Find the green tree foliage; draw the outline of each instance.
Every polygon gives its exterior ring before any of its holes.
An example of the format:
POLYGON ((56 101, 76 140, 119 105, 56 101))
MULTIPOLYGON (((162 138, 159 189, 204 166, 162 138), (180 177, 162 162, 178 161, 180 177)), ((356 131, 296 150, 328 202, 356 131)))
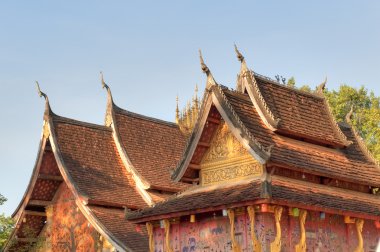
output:
POLYGON ((292 78, 289 78, 286 84, 289 88, 290 87, 294 88, 296 84, 296 82, 294 77, 290 77, 292 78))
POLYGON ((338 121, 344 121, 345 116, 349 111, 352 105, 354 109, 354 114, 352 119, 352 123, 361 136, 376 159, 380 161, 380 97, 376 97, 373 92, 369 92, 363 86, 357 89, 354 88, 347 85, 341 85, 338 91, 333 90, 331 91, 325 91, 325 94, 329 103, 333 113, 338 121))
MULTIPOLYGON (((0 249, 1 251, 10 234, 14 226, 13 218, 7 217, 3 214, 1 214, 0 217, 0 249)), ((0 194, 0 205, 4 204, 4 203, 6 200, 6 198, 0 194)))

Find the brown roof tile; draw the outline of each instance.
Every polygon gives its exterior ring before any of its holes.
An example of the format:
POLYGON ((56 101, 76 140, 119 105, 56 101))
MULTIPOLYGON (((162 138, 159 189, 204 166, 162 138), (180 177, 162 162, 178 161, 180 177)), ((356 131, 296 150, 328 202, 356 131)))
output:
POLYGON ((224 89, 224 92, 236 112, 245 125, 251 132, 259 142, 267 146, 274 145, 271 151, 270 162, 297 170, 303 171, 323 176, 335 178, 367 185, 380 186, 380 171, 375 163, 367 158, 360 149, 357 142, 353 136, 351 129, 342 127, 342 130, 353 144, 343 149, 333 149, 297 140, 292 139, 278 135, 267 128, 263 123, 259 115, 256 111, 248 95, 235 92, 224 89))
POLYGON ((380 198, 374 195, 368 194, 322 185, 316 184, 310 185, 310 183, 293 179, 276 176, 272 176, 272 198, 275 200, 287 200, 285 201, 301 204, 306 204, 309 206, 313 206, 331 209, 353 212, 361 214, 365 213, 371 215, 380 216, 380 198))
POLYGON ((331 143, 335 145, 343 146, 347 144, 337 130, 336 123, 332 119, 330 113, 323 97, 321 97, 303 92, 278 84, 274 82, 258 76, 256 76, 257 83, 261 93, 274 116, 280 119, 278 127, 279 131, 291 135, 309 139, 324 143, 331 143))
POLYGON ((258 179, 250 180, 250 183, 238 183, 220 188, 210 187, 206 187, 210 190, 202 189, 193 189, 178 195, 172 197, 166 201, 159 203, 152 207, 130 213, 126 219, 135 220, 174 213, 180 216, 184 211, 186 214, 199 212, 200 209, 206 209, 210 207, 226 206, 263 199, 270 203, 284 204, 290 206, 309 207, 317 207, 320 209, 351 212, 350 213, 366 214, 374 216, 380 216, 380 198, 374 195, 357 192, 349 190, 292 179, 278 176, 272 176, 271 183, 268 184, 267 194, 263 195, 263 182, 258 179))
POLYGON ((139 227, 136 225, 131 223, 125 219, 125 215, 123 210, 119 209, 101 207, 97 206, 88 206, 92 212, 99 220, 112 234, 115 237, 120 241, 128 248, 135 252, 145 252, 149 250, 148 240, 148 236, 145 227, 139 227))
POLYGON ((143 116, 120 109, 115 106, 115 115, 117 127, 124 148, 134 167, 143 178, 149 182, 154 188, 172 191, 179 191, 189 186, 180 182, 173 182, 170 177, 170 170, 175 168, 181 156, 186 141, 185 137, 181 132, 176 124, 163 121, 143 116))
POLYGON ((60 151, 65 165, 69 174, 72 179, 75 186, 79 189, 79 193, 90 198, 88 199, 106 204, 114 204, 126 206, 132 208, 139 208, 147 206, 140 195, 136 190, 134 181, 131 176, 124 167, 115 145, 110 128, 103 126, 94 125, 60 117, 54 116, 53 118, 55 133, 60 151))

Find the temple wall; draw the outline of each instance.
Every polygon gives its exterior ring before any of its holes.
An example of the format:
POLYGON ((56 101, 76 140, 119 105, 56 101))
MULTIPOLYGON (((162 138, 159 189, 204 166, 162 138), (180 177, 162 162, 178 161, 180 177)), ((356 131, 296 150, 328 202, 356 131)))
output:
POLYGON ((77 207, 73 195, 67 186, 63 183, 56 193, 54 203, 53 205, 47 207, 46 211, 47 215, 47 221, 45 226, 39 237, 39 241, 36 246, 36 251, 52 251, 56 252, 63 251, 67 252, 74 251, 80 252, 81 251, 113 251, 111 246, 108 242, 103 240, 99 234, 80 211, 77 207))
MULTIPOLYGON (((231 246, 230 226, 228 217, 217 217, 198 221, 194 223, 185 222, 171 225, 170 236, 171 246, 174 252, 188 252, 192 251, 213 252, 217 252, 232 251, 231 246)), ((321 220, 318 212, 308 212, 305 226, 306 232, 307 251, 329 252, 334 251, 354 251, 358 243, 355 224, 345 224, 343 216, 326 214, 325 219, 321 220)), ((298 217, 289 216, 285 210, 281 219, 281 229, 282 235, 281 239, 282 247, 282 251, 294 251, 294 246, 299 242, 300 236, 299 221, 298 217)), ((269 245, 274 239, 276 235, 276 230, 273 213, 262 213, 256 214, 255 225, 255 231, 258 238, 264 246, 262 251, 270 251, 269 245)), ((235 237, 243 251, 253 251, 250 235, 250 224, 247 214, 243 214, 235 218, 235 237)), ((377 229, 372 221, 365 221, 364 227, 362 233, 364 241, 364 251, 376 251, 377 243, 380 236, 379 228, 377 229)), ((154 228, 155 252, 161 252, 165 251, 165 232, 163 228, 158 227, 154 228)))

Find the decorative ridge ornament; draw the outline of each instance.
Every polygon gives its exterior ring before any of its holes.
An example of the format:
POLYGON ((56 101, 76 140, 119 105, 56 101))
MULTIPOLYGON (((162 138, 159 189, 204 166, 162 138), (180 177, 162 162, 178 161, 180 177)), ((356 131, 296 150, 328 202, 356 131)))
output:
POLYGON ((238 49, 236 45, 236 43, 234 46, 236 54, 238 59, 241 63, 241 73, 242 75, 245 71, 249 71, 248 70, 245 59, 244 57, 238 49))
POLYGON ((352 122, 351 120, 353 115, 354 109, 352 104, 350 110, 346 115, 345 118, 346 123, 351 124, 352 122))
POLYGON ((345 120, 351 129, 355 138, 358 143, 359 147, 367 158, 374 163, 380 168, 380 162, 375 158, 370 150, 369 150, 367 145, 362 138, 359 133, 352 124, 352 118, 354 110, 353 105, 352 105, 350 110, 345 117, 345 120))
POLYGON ((102 88, 107 90, 107 106, 105 118, 105 124, 108 128, 113 122, 112 113, 113 105, 114 105, 111 91, 108 85, 105 83, 103 73, 104 72, 100 71, 100 77, 102 88))
POLYGON ((45 100, 49 100, 48 99, 47 95, 43 92, 41 91, 38 81, 36 81, 36 86, 39 97, 44 97, 45 100))
POLYGON ((216 85, 216 81, 215 81, 211 72, 207 66, 204 62, 201 50, 199 50, 199 54, 201 67, 202 71, 206 74, 207 78, 206 89, 208 89, 213 86, 216 85))
POLYGON ((323 95, 323 93, 325 89, 327 81, 327 76, 326 76, 324 81, 320 84, 317 86, 317 93, 321 95, 323 95))

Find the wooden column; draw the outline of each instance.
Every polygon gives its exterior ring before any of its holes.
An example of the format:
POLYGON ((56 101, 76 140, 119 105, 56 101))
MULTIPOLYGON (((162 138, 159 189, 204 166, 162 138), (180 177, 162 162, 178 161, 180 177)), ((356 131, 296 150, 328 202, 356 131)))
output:
POLYGON ((283 209, 281 206, 276 206, 274 210, 274 214, 276 226, 276 236, 274 240, 270 245, 270 251, 273 252, 280 252, 281 250, 281 224, 280 226, 281 217, 283 209))
POLYGON ((306 252, 306 239, 305 224, 307 215, 307 211, 302 209, 301 208, 299 216, 300 234, 300 239, 298 243, 298 244, 295 245, 295 252, 306 252))
POLYGON ((233 209, 228 209, 228 211, 227 211, 230 223, 230 231, 232 247, 232 251, 235 252, 240 252, 242 251, 240 246, 238 244, 235 237, 235 213, 233 209))
POLYGON ((254 230, 255 224, 255 213, 254 206, 248 206, 247 209, 250 221, 250 228, 251 226, 250 234, 252 242, 252 245, 253 251, 258 252, 262 252, 262 246, 260 242, 257 238, 255 234, 255 228, 254 230))

